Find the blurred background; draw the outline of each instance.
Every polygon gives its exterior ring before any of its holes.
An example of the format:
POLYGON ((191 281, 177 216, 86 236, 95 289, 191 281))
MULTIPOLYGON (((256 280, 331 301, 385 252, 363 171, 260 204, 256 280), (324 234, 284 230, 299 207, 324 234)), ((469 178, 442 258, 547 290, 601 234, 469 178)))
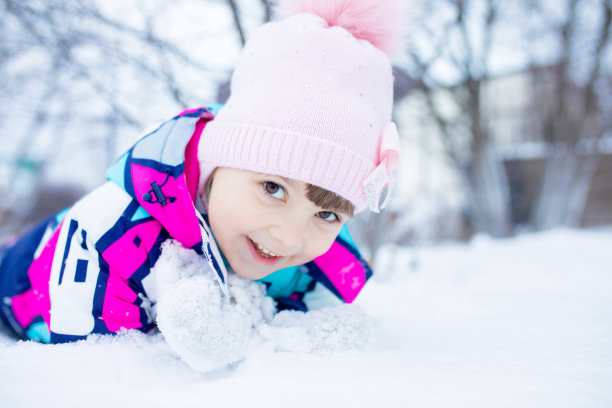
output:
MULTIPOLYGON (((396 84, 394 118, 400 129, 403 153, 391 206, 380 214, 359 214, 349 226, 370 259, 384 245, 415 246, 450 241, 469 241, 476 233, 498 238, 561 227, 598 228, 612 225, 612 0, 429 0, 405 23, 410 26, 410 44, 393 57, 396 84)), ((274 0, 0 0, 0 240, 67 206, 103 182, 106 169, 146 129, 188 107, 224 102, 229 93, 229 75, 246 39, 255 28, 274 17, 274 0)))

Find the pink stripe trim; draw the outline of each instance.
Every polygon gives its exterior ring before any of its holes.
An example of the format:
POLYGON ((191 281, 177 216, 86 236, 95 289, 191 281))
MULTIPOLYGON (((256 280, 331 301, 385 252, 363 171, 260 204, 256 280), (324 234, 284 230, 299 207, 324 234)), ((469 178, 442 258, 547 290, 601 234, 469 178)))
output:
POLYGON ((138 306, 133 304, 137 297, 137 294, 129 288, 128 284, 116 273, 111 270, 107 285, 102 314, 102 318, 110 332, 117 332, 123 328, 128 329, 140 328, 142 325, 140 321, 140 311, 138 306))
POLYGON ((129 279, 134 272, 148 259, 148 253, 151 249, 161 230, 162 226, 158 221, 153 220, 136 226, 127 231, 105 251, 102 255, 107 262, 114 267, 116 272, 125 280, 129 279), (136 246, 135 241, 140 241, 139 246, 136 246))
POLYGON ((27 291, 15 296, 11 300, 11 305, 15 318, 21 327, 25 328, 30 325, 33 319, 40 314, 36 300, 36 296, 33 289, 26 290, 27 291))
POLYGON ((334 242, 329 250, 324 254, 314 260, 315 264, 321 269, 347 303, 351 303, 356 297, 365 284, 366 280, 365 270, 358 260, 345 248, 337 242, 334 242))
POLYGON ((105 295, 102 313, 102 317, 108 329, 114 333, 122 328, 130 329, 141 327, 139 306, 133 304, 138 296, 129 285, 128 280, 138 268, 148 260, 148 254, 157 239, 162 227, 158 221, 150 221, 131 228, 102 254, 103 258, 111 265, 105 295))
POLYGON ((49 285, 52 265, 61 228, 64 223, 60 223, 56 228, 54 233, 49 241, 48 241, 40 255, 34 260, 27 271, 33 292, 35 304, 39 315, 41 315, 48 328, 50 325, 50 308, 49 285))
POLYGON ((196 123, 195 130, 190 140, 187 145, 185 152, 185 165, 184 163, 186 183, 191 199, 195 203, 199 185, 200 172, 199 163, 197 155, 200 137, 205 126, 210 119, 207 116, 206 118, 202 118, 196 123))
POLYGON ((134 192, 144 210, 158 220, 167 229, 171 236, 180 242, 184 247, 189 248, 201 242, 201 233, 197 221, 194 221, 195 217, 193 202, 186 186, 185 181, 180 178, 176 179, 170 177, 166 180, 166 174, 158 172, 148 167, 135 164, 131 164, 131 172, 134 183, 134 192), (162 207, 159 203, 150 203, 142 200, 143 195, 149 191, 150 184, 155 181, 160 186, 166 181, 166 183, 162 189, 164 193, 167 197, 175 197, 176 201, 162 207))
POLYGON ((202 108, 192 108, 184 110, 176 116, 182 116, 188 114, 197 112, 197 111, 202 108))
POLYGON ((27 291, 15 296, 11 300, 11 307, 16 320, 21 327, 25 328, 30 325, 36 316, 41 316, 49 328, 50 313, 49 284, 52 263, 61 227, 61 223, 56 229, 39 256, 33 260, 27 272, 31 286, 27 291))

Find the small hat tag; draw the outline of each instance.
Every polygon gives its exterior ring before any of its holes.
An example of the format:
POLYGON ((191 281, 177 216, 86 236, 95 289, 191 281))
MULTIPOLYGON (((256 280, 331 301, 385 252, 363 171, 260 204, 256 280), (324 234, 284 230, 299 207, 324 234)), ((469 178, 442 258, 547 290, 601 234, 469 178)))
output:
POLYGON ((364 192, 370 210, 377 213, 388 205, 394 181, 393 172, 399 161, 399 153, 400 145, 398 132, 395 123, 391 122, 384 129, 380 150, 379 164, 363 182, 364 192), (385 190, 386 187, 386 194, 382 203, 380 203, 381 198, 385 190))

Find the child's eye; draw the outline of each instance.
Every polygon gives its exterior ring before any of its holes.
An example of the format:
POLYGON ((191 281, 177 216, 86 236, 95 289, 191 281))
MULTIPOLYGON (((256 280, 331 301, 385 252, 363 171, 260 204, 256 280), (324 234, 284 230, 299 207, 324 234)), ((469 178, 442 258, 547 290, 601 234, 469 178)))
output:
POLYGON ((322 212, 318 212, 316 215, 325 221, 330 222, 334 222, 339 221, 339 218, 335 213, 326 211, 320 211, 322 212))
POLYGON ((268 181, 263 183, 264 188, 267 194, 277 199, 284 200, 286 199, 285 189, 281 186, 273 182, 268 181))

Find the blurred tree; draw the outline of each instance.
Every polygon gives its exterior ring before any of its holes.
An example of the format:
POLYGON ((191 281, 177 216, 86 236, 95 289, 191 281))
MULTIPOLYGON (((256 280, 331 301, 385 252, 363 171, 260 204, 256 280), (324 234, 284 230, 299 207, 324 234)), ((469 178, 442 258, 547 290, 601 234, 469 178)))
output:
POLYGON ((519 70, 531 81, 526 88, 511 90, 525 100, 513 118, 514 123, 524 123, 515 127, 514 144, 529 140, 543 141, 548 147, 545 174, 536 200, 531 209, 531 224, 538 229, 561 225, 576 225, 588 190, 589 181, 598 153, 597 142, 609 127, 610 99, 610 0, 585 1, 567 0, 558 2, 491 0, 434 0, 429 3, 413 42, 410 64, 411 75, 423 83, 422 89, 432 118, 438 129, 446 151, 466 192, 467 216, 474 230, 496 236, 512 234, 510 187, 497 135, 501 130, 493 111, 504 107, 506 95, 497 96, 497 100, 487 97, 487 89, 500 75, 519 70), (520 131, 532 132, 526 138, 520 131), (543 66, 556 68, 543 70, 543 66))
POLYGON ((548 228, 560 225, 579 226, 591 179, 601 152, 598 146, 600 140, 612 127, 612 104, 611 39, 612 1, 585 1, 571 0, 565 3, 566 10, 559 19, 539 2, 529 2, 529 12, 541 16, 544 20, 544 27, 533 27, 532 36, 541 36, 550 30, 559 50, 556 64, 547 70, 540 69, 532 62, 533 93, 529 107, 539 128, 538 130, 548 147, 547 159, 537 199, 531 212, 531 224, 538 229, 548 228))
MULTIPOLYGON (((121 136, 131 139, 149 123, 163 119, 186 107, 214 102, 217 85, 226 80, 240 45, 235 39, 234 27, 244 36, 243 22, 238 20, 242 6, 231 0, 122 1, 110 2, 99 0, 0 0, 0 153, 0 196, 15 198, 0 201, 0 236, 18 228, 27 218, 37 189, 47 182, 48 170, 72 155, 83 155, 83 166, 96 167, 94 185, 103 179, 104 169, 117 157, 121 136), (232 28, 230 9, 238 19, 232 28)), ((270 19, 271 5, 267 0, 261 0, 256 6, 266 19, 270 19)), ((250 21, 260 17, 257 12, 250 12, 242 19, 250 21)), ((53 184, 63 183, 52 179, 53 184)))
POLYGON ((510 213, 508 185, 503 167, 486 120, 483 116, 482 88, 491 75, 489 64, 494 29, 499 17, 498 2, 491 0, 440 0, 430 2, 429 7, 436 13, 425 13, 421 26, 422 32, 415 39, 415 50, 411 53, 415 75, 421 79, 428 107, 443 140, 446 154, 451 159, 463 185, 467 200, 467 215, 475 230, 489 233, 494 236, 504 236, 510 234, 510 213))

